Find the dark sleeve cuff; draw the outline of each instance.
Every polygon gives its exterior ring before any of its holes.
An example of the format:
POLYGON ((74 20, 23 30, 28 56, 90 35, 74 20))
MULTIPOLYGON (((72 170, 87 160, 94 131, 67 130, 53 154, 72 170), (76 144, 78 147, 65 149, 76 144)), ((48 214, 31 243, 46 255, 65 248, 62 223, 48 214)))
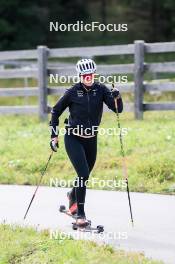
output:
POLYGON ((57 137, 59 133, 58 125, 54 125, 50 123, 52 122, 49 123, 50 128, 50 132, 51 138, 57 137))
POLYGON ((112 94, 114 98, 119 98, 120 96, 120 92, 118 90, 114 90, 113 92, 112 90, 112 94))

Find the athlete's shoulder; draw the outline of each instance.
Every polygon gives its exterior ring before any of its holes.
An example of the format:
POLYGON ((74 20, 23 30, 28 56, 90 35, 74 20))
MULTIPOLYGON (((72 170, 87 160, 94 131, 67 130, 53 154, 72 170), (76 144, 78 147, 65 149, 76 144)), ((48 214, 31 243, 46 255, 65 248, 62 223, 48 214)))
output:
POLYGON ((100 89, 98 90, 105 91, 103 90, 108 89, 106 85, 99 82, 95 82, 94 84, 95 88, 100 89))
POLYGON ((69 96, 73 95, 75 91, 76 91, 79 86, 78 84, 79 83, 75 84, 70 87, 65 89, 65 91, 64 95, 69 96))
POLYGON ((79 83, 75 83, 77 84, 73 84, 70 88, 66 89, 71 92, 73 92, 80 88, 81 88, 81 84, 79 83))

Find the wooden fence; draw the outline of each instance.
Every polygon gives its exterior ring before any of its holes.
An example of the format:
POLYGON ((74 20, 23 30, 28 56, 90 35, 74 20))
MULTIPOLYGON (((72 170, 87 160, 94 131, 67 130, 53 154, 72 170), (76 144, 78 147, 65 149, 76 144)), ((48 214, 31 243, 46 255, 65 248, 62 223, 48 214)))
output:
POLYGON ((175 110, 175 102, 153 103, 144 103, 144 93, 147 91, 175 91, 175 82, 171 82, 163 83, 159 82, 155 83, 144 82, 144 75, 146 72, 155 73, 175 73, 175 62, 151 63, 145 63, 145 59, 144 57, 146 53, 160 53, 175 52, 175 42, 155 43, 146 43, 143 41, 135 41, 134 44, 91 47, 67 48, 49 49, 45 46, 39 46, 36 50, 0 52, 0 61, 35 60, 37 66, 33 68, 7 69, 0 70, 0 79, 17 78, 34 78, 38 80, 38 87, 18 88, 0 88, 0 97, 21 96, 38 96, 38 106, 0 106, 0 114, 22 114, 39 113, 40 119, 42 120, 46 119, 51 108, 48 104, 48 95, 60 95, 65 91, 66 87, 60 87, 54 88, 48 86, 48 77, 50 74, 67 75, 65 76, 75 75, 75 71, 73 65, 61 65, 57 63, 49 63, 49 58, 85 57, 85 55, 88 57, 114 55, 125 55, 129 54, 133 55, 133 63, 129 64, 99 65, 98 68, 98 72, 100 75, 123 74, 133 74, 134 78, 134 83, 123 84, 119 85, 122 93, 134 92, 134 103, 125 105, 125 111, 134 111, 136 119, 142 119, 144 111, 163 110, 175 110))

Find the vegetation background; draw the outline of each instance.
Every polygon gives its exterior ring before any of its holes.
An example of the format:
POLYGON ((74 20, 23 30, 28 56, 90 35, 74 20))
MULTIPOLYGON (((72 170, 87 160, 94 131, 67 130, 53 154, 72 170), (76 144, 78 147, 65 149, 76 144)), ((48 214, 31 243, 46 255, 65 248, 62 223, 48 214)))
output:
MULTIPOLYGON (((50 48, 122 44, 129 44, 138 39, 148 42, 174 41, 175 31, 175 4, 174 0, 59 0, 0 0, 0 51, 28 49, 35 49, 39 45, 46 45, 50 48), (95 21, 102 23, 128 24, 128 32, 123 32, 53 32, 49 32, 49 22, 70 23, 75 23, 79 20, 88 23, 95 21)), ((121 115, 122 127, 128 128, 128 134, 124 139, 129 174, 129 178, 131 191, 162 193, 175 193, 175 135, 174 112, 153 113, 149 112, 144 115, 144 121, 135 121, 133 115, 125 113, 121 115)), ((0 263, 38 263, 78 263, 82 264, 101 263, 116 263, 120 264, 133 263, 158 263, 160 262, 145 259, 143 254, 127 253, 116 251, 108 246, 98 246, 94 242, 80 241, 75 241, 70 238, 63 240, 59 237, 54 240, 49 239, 49 229, 38 233, 35 229, 0 224, 0 263)), ((40 122, 36 116, 23 116, 14 115, 10 116, 0 116, 0 184, 21 184, 32 185, 36 184, 47 159, 49 151, 49 139, 48 122, 40 122)), ((118 137, 99 136, 98 146, 99 150, 95 169, 91 176, 100 180, 110 179, 115 180, 122 180, 122 164, 118 137)), ((62 137, 59 150, 54 156, 43 181, 43 185, 49 185, 51 178, 58 180, 70 180, 74 178, 74 172, 65 152, 62 137)), ((37 86, 36 80, 30 79, 0 79, 0 88, 37 86)), ((37 98, 8 98, 0 97, 0 105, 12 105, 37 104, 37 98)), ((133 62, 133 56, 111 56, 94 58, 99 63, 129 63, 133 62)), ((175 101, 175 93, 147 93, 143 99, 147 101, 175 101)), ((170 61, 175 59, 175 54, 166 54, 146 55, 145 61, 170 61)), ((115 114, 105 112, 102 122, 102 127, 117 127, 115 114)), ((161 79, 174 80, 174 74, 158 74, 153 76, 148 74, 144 77, 148 80, 161 79)), ((133 101, 133 94, 125 94, 124 101, 133 101)), ((59 99, 53 96, 48 100, 51 106, 59 99)), ((77 58, 68 59, 64 61, 75 63, 77 58)), ((133 76, 128 75, 128 80, 133 81, 133 76)), ((64 117, 68 114, 64 113, 61 123, 62 128, 64 117)), ((122 190, 120 185, 113 190, 122 190)))
MULTIPOLYGON (((58 0, 32 1, 13 0, 8 1, 0 0, 0 50, 35 49, 37 45, 46 45, 50 48, 96 45, 131 43, 136 39, 142 39, 147 42, 166 41, 173 41, 175 31, 175 4, 173 0, 137 0, 89 0, 85 1, 79 0, 58 0), (98 31, 92 32, 49 32, 49 21, 67 24, 79 21, 86 23, 97 21, 103 23, 128 24, 128 32, 102 32, 98 31)), ((121 114, 122 126, 128 128, 128 135, 124 138, 130 179, 131 191, 174 193, 175 189, 175 173, 174 120, 174 112, 154 113, 145 113, 143 121, 133 121, 133 114, 121 114)), ((1 146, 0 151, 1 155, 0 182, 10 184, 37 184, 38 175, 45 163, 48 151, 49 134, 48 129, 48 123, 40 123, 36 117, 10 116, 1 118, 0 139, 1 146), (37 135, 39 135, 41 144, 39 147, 37 135)), ((122 167, 118 137, 99 137, 99 152, 96 165, 91 177, 102 179, 122 179, 122 167)), ((59 154, 54 159, 42 184, 49 185, 49 177, 60 179, 74 179, 74 172, 67 158, 63 145, 63 139, 61 139, 59 154)), ((38 103, 36 97, 10 97, 0 97, 0 105, 33 105, 38 103)), ((0 79, 0 87, 12 87, 37 86, 37 80, 30 79, 0 79)), ((94 57, 97 63, 113 64, 118 63, 133 63, 133 56, 129 55, 123 56, 104 56, 94 57)), ((175 101, 175 93, 159 92, 157 93, 145 93, 144 98, 145 102, 158 101, 175 101)), ((175 59, 175 53, 168 54, 146 54, 145 61, 152 62, 171 61, 175 59)), ((145 79, 149 81, 158 79, 174 81, 174 74, 159 73, 154 75, 146 74, 145 79)), ((101 127, 117 127, 115 116, 111 113, 105 113, 101 127)), ((123 94, 124 103, 133 101, 133 94, 123 94)), ((67 62, 75 64, 78 58, 59 59, 59 62, 67 62)), ((49 105, 53 106, 58 99, 56 96, 49 96, 49 105)), ((134 81, 131 74, 127 76, 129 81, 134 81)), ((61 117, 61 126, 63 126, 64 117, 61 117)))
POLYGON ((174 0, 114 0, 65 0, 15 0, 0 0, 0 50, 12 50, 36 48, 37 45, 47 45, 51 48, 60 47, 64 47, 113 44, 127 43, 131 43, 136 39, 142 39, 148 42, 173 41, 175 33, 175 4, 174 0), (74 23, 79 20, 85 23, 93 21, 98 21, 105 24, 110 23, 120 24, 124 23, 128 23, 128 31, 124 33, 106 32, 49 32, 49 21, 57 21, 60 23, 74 23))

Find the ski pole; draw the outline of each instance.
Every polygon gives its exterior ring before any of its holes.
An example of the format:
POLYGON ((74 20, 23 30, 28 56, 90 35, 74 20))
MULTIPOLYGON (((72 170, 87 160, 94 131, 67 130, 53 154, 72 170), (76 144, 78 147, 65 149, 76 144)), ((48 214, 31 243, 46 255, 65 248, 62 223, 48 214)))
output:
POLYGON ((29 210, 33 201, 37 191, 40 185, 44 175, 45 175, 45 173, 47 169, 49 163, 53 154, 53 151, 52 151, 49 157, 45 167, 43 171, 41 172, 41 176, 35 191, 30 202, 25 214, 23 219, 25 220, 29 210))
MULTIPOLYGON (((121 129, 120 120, 119 115, 117 102, 117 98, 114 99, 115 104, 117 119, 118 127, 120 132, 119 135, 121 151, 121 153, 123 160, 123 174, 125 178, 127 186, 127 192, 129 205, 131 221, 133 227, 134 225, 134 223, 132 211, 130 195, 128 179, 128 175, 126 161, 124 148, 123 143, 121 129)), ((112 88, 114 88, 114 84, 112 84, 112 88)))

